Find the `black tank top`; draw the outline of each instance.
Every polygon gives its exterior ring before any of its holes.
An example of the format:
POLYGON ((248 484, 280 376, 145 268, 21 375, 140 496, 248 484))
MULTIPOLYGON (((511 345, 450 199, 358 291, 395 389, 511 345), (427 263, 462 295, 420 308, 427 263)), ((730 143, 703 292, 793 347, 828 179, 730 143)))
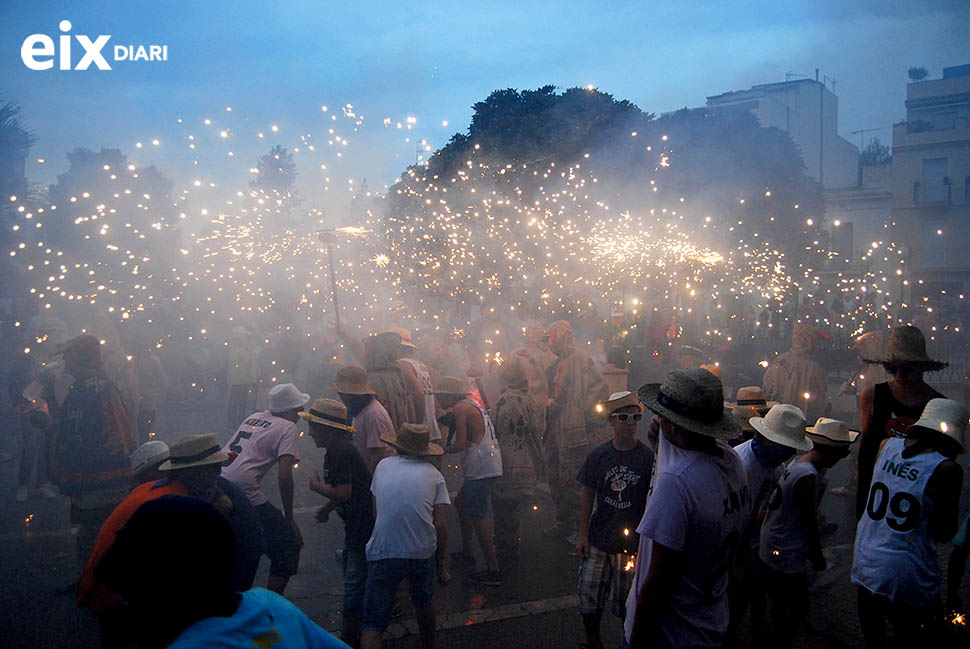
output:
POLYGON ((933 398, 946 398, 942 394, 936 391, 922 403, 915 406, 910 406, 902 403, 893 396, 889 384, 885 382, 874 385, 873 414, 868 432, 874 433, 879 439, 883 439, 892 437, 905 438, 908 430, 919 418, 927 402, 933 398))

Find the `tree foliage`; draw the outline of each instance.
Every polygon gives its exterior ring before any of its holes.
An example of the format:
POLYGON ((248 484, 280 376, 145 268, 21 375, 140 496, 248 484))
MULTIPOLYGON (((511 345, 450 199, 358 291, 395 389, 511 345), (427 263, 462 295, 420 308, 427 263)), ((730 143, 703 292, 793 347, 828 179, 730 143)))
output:
POLYGON ((923 80, 927 78, 929 73, 925 67, 921 66, 916 66, 908 68, 908 75, 909 79, 913 82, 918 82, 923 80))
POLYGON ((269 152, 259 157, 256 168, 257 172, 256 177, 251 181, 250 186, 268 193, 276 192, 283 196, 292 191, 295 183, 296 171, 292 153, 288 152, 286 148, 281 145, 274 145, 269 152))
MULTIPOLYGON (((544 274, 542 265, 553 251, 567 260, 584 254, 575 247, 588 228, 625 212, 634 215, 670 214, 669 221, 684 229, 702 230, 709 217, 741 241, 773 241, 793 262, 814 251, 821 237, 819 229, 824 212, 820 185, 805 176, 801 156, 789 137, 777 129, 761 127, 749 111, 682 110, 658 119, 631 103, 593 89, 573 88, 558 94, 552 85, 533 90, 499 89, 477 104, 467 133, 458 133, 424 165, 409 166, 388 194, 382 223, 392 248, 407 252, 418 268, 402 266, 402 283, 452 297, 479 285, 507 287, 514 280, 524 292, 536 293, 524 283, 544 274), (537 221, 547 234, 535 236, 537 221)), ((701 245, 714 244, 698 236, 701 245)))
POLYGON ((878 138, 872 138, 860 154, 860 164, 864 166, 875 166, 890 163, 892 156, 890 147, 882 144, 878 138))

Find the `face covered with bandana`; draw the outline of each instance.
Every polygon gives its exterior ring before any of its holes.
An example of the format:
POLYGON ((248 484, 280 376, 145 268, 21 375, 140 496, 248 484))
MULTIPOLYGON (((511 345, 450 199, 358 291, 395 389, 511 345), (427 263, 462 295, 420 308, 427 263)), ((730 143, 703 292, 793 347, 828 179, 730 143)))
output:
POLYGON ((752 439, 752 450, 757 458, 764 466, 773 468, 779 466, 795 454, 795 450, 767 439, 759 433, 752 439))

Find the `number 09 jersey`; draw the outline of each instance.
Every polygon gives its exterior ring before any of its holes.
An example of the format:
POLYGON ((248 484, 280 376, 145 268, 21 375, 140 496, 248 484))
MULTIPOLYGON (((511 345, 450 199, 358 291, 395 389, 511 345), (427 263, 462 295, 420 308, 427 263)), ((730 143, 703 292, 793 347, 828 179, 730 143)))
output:
POLYGON ((938 465, 947 458, 935 451, 903 459, 904 439, 888 439, 877 459, 865 510, 858 524, 854 550, 854 559, 851 581, 877 595, 885 596, 893 602, 922 606, 934 605, 939 600, 943 575, 939 563, 937 546, 929 530, 934 504, 926 495, 926 485, 938 465))

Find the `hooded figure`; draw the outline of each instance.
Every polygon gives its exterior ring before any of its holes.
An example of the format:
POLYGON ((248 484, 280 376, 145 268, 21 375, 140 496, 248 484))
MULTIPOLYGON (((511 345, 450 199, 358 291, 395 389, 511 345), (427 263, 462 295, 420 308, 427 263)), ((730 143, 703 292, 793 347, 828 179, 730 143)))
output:
POLYGON ((120 392, 103 373, 100 344, 97 338, 82 334, 59 348, 59 353, 63 353, 67 372, 75 378, 57 413, 51 447, 51 476, 71 499, 71 521, 80 525, 77 537, 77 546, 80 563, 84 562, 100 527, 117 504, 126 497, 132 470, 128 459, 135 447, 133 429, 120 392))
POLYGON ((368 381, 376 393, 378 401, 384 406, 391 418, 395 431, 404 423, 423 423, 417 421, 413 403, 403 372, 397 363, 402 339, 400 335, 394 332, 384 332, 368 338, 364 341, 365 346, 366 366, 368 381))
POLYGON ((767 400, 794 405, 802 409, 808 420, 813 420, 825 414, 827 376, 823 368, 814 361, 812 356, 819 341, 828 336, 814 327, 804 324, 797 324, 794 329, 792 340, 792 346, 789 351, 778 356, 767 369, 763 379, 763 389, 767 400))
POLYGON ((494 425, 497 439, 502 450, 503 474, 497 479, 492 492, 492 504, 495 518, 494 533, 497 552, 506 559, 513 557, 518 553, 519 511, 522 504, 534 496, 534 488, 542 469, 541 430, 536 425, 540 420, 539 413, 542 409, 531 397, 526 370, 527 358, 515 356, 501 368, 500 378, 504 391, 493 407, 489 415, 494 425))
POLYGON ((524 345, 515 351, 515 356, 522 360, 521 368, 527 378, 529 395, 537 406, 537 415, 536 430, 540 438, 544 434, 546 425, 546 413, 543 405, 549 400, 549 387, 547 383, 546 376, 549 369, 556 361, 556 356, 550 351, 545 341, 546 333, 545 328, 540 324, 536 323, 528 327, 525 333, 525 340, 524 345))
POLYGON ((547 420, 545 447, 550 484, 557 507, 557 525, 545 531, 549 536, 567 536, 576 525, 580 486, 576 478, 586 456, 591 449, 607 440, 611 435, 602 418, 598 417, 595 408, 596 404, 607 399, 609 392, 607 384, 589 356, 574 344, 571 326, 565 321, 556 321, 549 326, 549 348, 558 358, 549 369, 551 397, 547 420))

